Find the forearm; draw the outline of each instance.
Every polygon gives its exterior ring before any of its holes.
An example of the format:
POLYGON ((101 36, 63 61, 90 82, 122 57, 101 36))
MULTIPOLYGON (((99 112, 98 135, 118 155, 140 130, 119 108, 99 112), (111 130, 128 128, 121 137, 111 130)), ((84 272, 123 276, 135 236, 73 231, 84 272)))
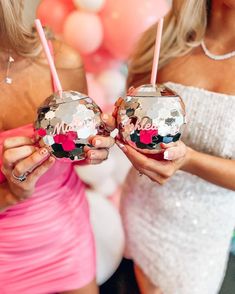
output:
POLYGON ((196 151, 189 148, 188 153, 186 160, 186 164, 183 166, 182 170, 198 176, 203 179, 207 181, 223 187, 235 191, 235 160, 224 159, 219 157, 213 156, 196 151))
POLYGON ((16 203, 16 201, 15 197, 10 191, 7 183, 2 183, 4 184, 0 184, 0 213, 4 211, 8 208, 16 203))

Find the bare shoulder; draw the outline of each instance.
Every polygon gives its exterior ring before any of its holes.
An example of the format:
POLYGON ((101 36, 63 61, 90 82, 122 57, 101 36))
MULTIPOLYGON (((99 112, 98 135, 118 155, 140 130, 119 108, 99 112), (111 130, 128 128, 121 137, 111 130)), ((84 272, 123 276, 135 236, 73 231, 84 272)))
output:
POLYGON ((73 49, 67 45, 63 42, 58 40, 54 40, 52 43, 53 45, 54 55, 56 67, 59 69, 74 69, 81 68, 83 65, 82 59, 80 55, 73 49))

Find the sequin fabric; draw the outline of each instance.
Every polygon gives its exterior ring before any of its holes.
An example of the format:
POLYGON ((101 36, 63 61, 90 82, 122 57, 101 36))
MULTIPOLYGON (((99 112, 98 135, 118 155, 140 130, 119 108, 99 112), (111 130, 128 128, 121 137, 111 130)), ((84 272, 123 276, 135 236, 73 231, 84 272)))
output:
MULTIPOLYGON (((235 192, 209 183, 198 177, 185 172, 179 171, 163 186, 154 183, 145 176, 139 177, 137 172, 133 168, 128 175, 122 196, 121 210, 126 236, 126 256, 132 258, 142 269, 154 284, 160 287, 164 294, 218 294, 225 272, 230 244, 235 223, 235 192)), ((235 159, 235 96, 219 94, 192 87, 171 83, 166 84, 179 94, 183 99, 186 106, 187 120, 187 126, 183 134, 182 139, 186 144, 199 151, 221 157, 235 159)))

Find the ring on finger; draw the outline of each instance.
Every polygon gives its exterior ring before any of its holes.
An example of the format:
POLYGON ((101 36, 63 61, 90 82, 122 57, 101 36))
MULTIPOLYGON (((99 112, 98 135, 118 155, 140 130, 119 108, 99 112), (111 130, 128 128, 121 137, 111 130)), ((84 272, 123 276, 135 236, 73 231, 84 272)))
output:
POLYGON ((24 182, 27 178, 28 173, 25 173, 19 176, 17 176, 15 175, 13 170, 12 169, 12 174, 11 172, 13 179, 14 179, 20 182, 24 182))
POLYGON ((143 176, 143 172, 142 174, 139 170, 138 172, 138 176, 141 176, 139 177, 143 176))

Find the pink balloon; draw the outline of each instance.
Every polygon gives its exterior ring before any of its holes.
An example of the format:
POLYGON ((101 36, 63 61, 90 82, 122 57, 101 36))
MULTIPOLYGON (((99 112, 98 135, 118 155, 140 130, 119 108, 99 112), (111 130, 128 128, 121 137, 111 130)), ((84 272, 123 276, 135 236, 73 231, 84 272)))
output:
POLYGON ((104 28, 104 46, 116 57, 123 60, 127 59, 141 34, 149 27, 156 22, 163 16, 166 14, 169 9, 168 3, 164 0, 106 0, 105 6, 100 15, 101 15, 102 20, 104 28))
POLYGON ((41 20, 42 24, 42 25, 50 27, 56 34, 61 34, 63 31, 63 26, 64 22, 67 17, 75 8, 75 7, 72 0, 43 0, 39 5, 37 11, 37 17, 41 20))
POLYGON ((82 54, 86 55, 94 52, 101 46, 103 39, 103 29, 102 24, 99 17, 95 14, 87 12, 79 11, 75 11, 70 14, 65 22, 64 27, 64 37, 66 42, 77 50, 82 54))
POLYGON ((106 49, 102 48, 101 48, 91 55, 85 56, 84 57, 83 62, 84 60, 85 69, 87 72, 96 73, 96 74, 99 73, 104 70, 109 69, 116 69, 121 66, 121 63, 112 56, 106 49))
POLYGON ((87 74, 88 92, 89 96, 94 100, 99 107, 103 110, 105 107, 106 106, 105 93, 102 87, 95 79, 92 75, 88 74, 87 74))

